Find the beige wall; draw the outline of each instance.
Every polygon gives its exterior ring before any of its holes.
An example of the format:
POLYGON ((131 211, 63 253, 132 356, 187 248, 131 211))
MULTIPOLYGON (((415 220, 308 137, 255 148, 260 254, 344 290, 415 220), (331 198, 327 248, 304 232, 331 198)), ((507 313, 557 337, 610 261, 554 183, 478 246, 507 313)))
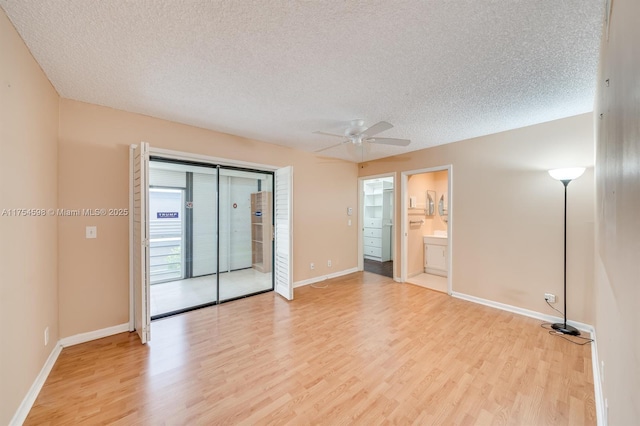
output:
MULTIPOLYGON (((357 267, 357 227, 347 225, 347 206, 357 211, 357 165, 341 161, 329 161, 309 153, 126 112, 69 100, 62 100, 60 109, 59 174, 59 203, 61 208, 73 209, 92 208, 128 208, 128 165, 129 145, 144 141, 149 142, 151 146, 224 158, 278 166, 292 165, 294 169, 294 280, 299 281, 357 267), (317 265, 314 271, 309 268, 311 261, 317 265), (331 269, 326 266, 329 258, 333 261, 331 269)), ((128 319, 128 221, 126 217, 110 218, 65 217, 59 219, 59 260, 60 330, 63 337, 125 323, 128 319), (93 240, 84 239, 86 225, 97 225, 99 238, 93 240)))
MULTIPOLYGON (((428 234, 428 229, 430 228, 429 217, 422 214, 422 210, 407 210, 409 214, 407 226, 407 244, 408 246, 406 255, 408 268, 408 276, 414 276, 422 272, 424 268, 423 263, 423 251, 422 247, 423 241, 423 235, 428 234), (424 224, 412 224, 408 222, 423 220, 424 224)), ((416 174, 409 177, 407 181, 407 209, 409 206, 409 197, 415 196, 417 200, 417 206, 421 209, 425 208, 426 189, 432 189, 432 176, 428 174, 416 174)), ((396 255, 396 265, 401 262, 401 258, 396 255)), ((401 221, 397 221, 397 229, 401 228, 401 221)), ((401 192, 401 187, 399 184, 397 193, 401 192)), ((396 217, 400 218, 403 216, 399 215, 396 217)))
MULTIPOLYGON (((593 305, 594 148, 593 121, 591 113, 414 152, 397 158, 392 157, 362 164, 360 169, 360 176, 452 165, 453 192, 449 204, 451 210, 449 230, 453 246, 452 267, 453 291, 554 315, 544 301, 544 292, 552 292, 558 296, 558 307, 562 307, 563 268, 563 185, 548 176, 547 169, 573 165, 589 167, 584 175, 569 185, 568 309, 569 319, 593 324, 593 305)), ((400 248, 400 231, 395 235, 400 248)))
MULTIPOLYGON (((55 217, 14 217, 5 212, 0 218, 0 269, 1 273, 0 302, 0 424, 8 424, 58 340, 57 251, 57 226, 55 217), (48 325, 50 332, 49 345, 44 346, 44 330, 48 325)), ((15 30, 2 9, 0 11, 0 210, 26 208, 48 209, 57 207, 57 166, 58 96, 15 30)))
POLYGON ((603 114, 602 120, 596 120, 596 208, 595 293, 596 327, 599 359, 605 364, 603 387, 604 397, 608 399, 609 425, 631 425, 640 422, 640 181, 640 43, 640 27, 638 23, 640 4, 637 0, 615 0, 613 4, 608 42, 603 36, 598 84, 596 115, 603 114), (608 78, 610 82, 609 88, 605 83, 608 78))

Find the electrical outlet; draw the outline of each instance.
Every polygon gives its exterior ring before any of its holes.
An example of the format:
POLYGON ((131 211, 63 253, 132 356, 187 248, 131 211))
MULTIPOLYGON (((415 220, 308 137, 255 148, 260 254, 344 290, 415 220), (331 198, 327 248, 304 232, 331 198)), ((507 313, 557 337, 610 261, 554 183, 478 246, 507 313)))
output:
POLYGON ((87 226, 86 229, 86 239, 93 239, 97 238, 97 227, 95 226, 87 226))
POLYGON ((547 301, 552 304, 555 303, 556 303, 556 297, 554 294, 550 293, 545 293, 544 296, 546 301, 547 301))
POLYGON ((47 346, 49 341, 49 327, 46 327, 44 331, 44 345, 47 346))
POLYGON ((313 270, 315 269, 315 265, 312 261, 312 263, 310 263, 310 269, 313 270))
POLYGON ((332 265, 332 261, 330 260, 328 260, 327 265, 329 267, 333 266, 332 265))

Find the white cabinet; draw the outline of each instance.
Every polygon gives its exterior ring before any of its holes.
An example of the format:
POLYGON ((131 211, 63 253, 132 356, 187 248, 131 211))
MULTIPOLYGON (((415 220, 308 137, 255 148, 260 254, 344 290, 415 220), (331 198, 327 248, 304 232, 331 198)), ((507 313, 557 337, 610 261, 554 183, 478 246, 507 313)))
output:
POLYGON ((448 244, 446 237, 430 236, 424 236, 424 269, 425 273, 433 274, 443 276, 447 276, 448 270, 447 250, 448 244))
POLYGON ((381 227, 375 228, 370 227, 366 227, 365 229, 364 227, 364 232, 363 236, 366 238, 368 237, 372 237, 381 238, 382 232, 381 227))
POLYGON ((365 182, 364 191, 363 235, 364 239, 364 257, 368 259, 380 261, 391 261, 392 222, 393 198, 393 187, 392 178, 386 179, 375 179, 365 182))

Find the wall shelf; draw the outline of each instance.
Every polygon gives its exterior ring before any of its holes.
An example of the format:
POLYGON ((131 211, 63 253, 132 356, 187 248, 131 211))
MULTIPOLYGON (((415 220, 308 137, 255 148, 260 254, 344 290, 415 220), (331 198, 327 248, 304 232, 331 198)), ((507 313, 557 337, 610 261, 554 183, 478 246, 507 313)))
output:
POLYGON ((272 256, 271 214, 272 208, 271 209, 272 199, 271 192, 265 191, 254 193, 251 194, 251 227, 252 249, 252 268, 263 273, 271 272, 272 256))
POLYGON ((427 215, 427 213, 426 209, 422 208, 408 208, 407 212, 409 216, 410 215, 418 215, 423 216, 427 215))

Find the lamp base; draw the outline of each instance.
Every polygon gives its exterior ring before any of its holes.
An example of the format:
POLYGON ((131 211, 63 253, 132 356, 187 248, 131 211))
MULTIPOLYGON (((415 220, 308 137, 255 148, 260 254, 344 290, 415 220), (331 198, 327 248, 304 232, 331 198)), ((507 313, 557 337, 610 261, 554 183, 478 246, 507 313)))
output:
POLYGON ((574 335, 575 336, 579 336, 581 332, 574 327, 563 323, 554 323, 556 324, 552 324, 552 328, 564 334, 574 335))

